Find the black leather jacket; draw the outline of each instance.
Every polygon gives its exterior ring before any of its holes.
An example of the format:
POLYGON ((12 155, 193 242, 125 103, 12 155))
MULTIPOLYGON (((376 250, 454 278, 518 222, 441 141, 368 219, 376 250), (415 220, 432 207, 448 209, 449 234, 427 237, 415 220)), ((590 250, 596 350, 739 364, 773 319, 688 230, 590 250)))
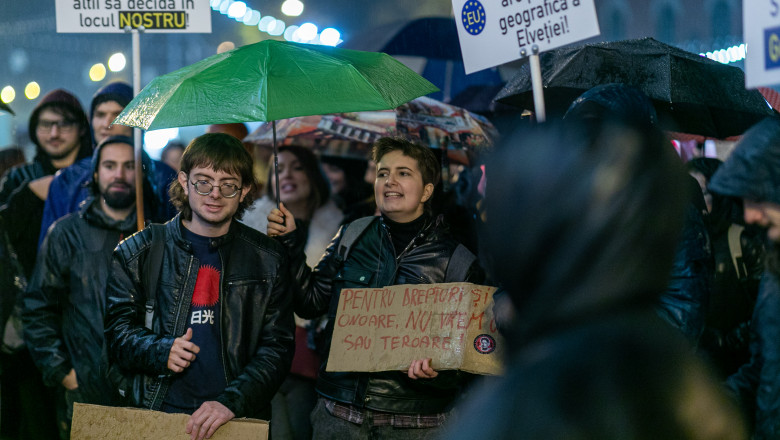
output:
MULTIPOLYGON (((294 326, 286 254, 279 244, 260 233, 234 220, 227 234, 212 241, 218 247, 223 269, 220 284, 222 356, 227 388, 215 399, 232 411, 236 417, 269 417, 271 400, 289 371, 294 350, 294 326)), ((184 335, 198 271, 199 263, 191 253, 191 244, 182 238, 180 214, 166 224, 166 239, 151 331, 144 326, 146 301, 142 271, 151 246, 151 232, 148 228, 132 236, 119 245, 113 255, 107 292, 106 337, 110 359, 127 375, 135 373, 132 384, 124 389, 125 397, 135 405, 159 410, 167 391, 172 373, 167 367, 168 356, 175 337, 184 335)))
POLYGON ((51 386, 58 386, 71 369, 75 369, 80 393, 87 403, 108 405, 112 403, 112 393, 105 376, 107 361, 105 356, 103 316, 105 311, 105 287, 111 253, 120 240, 136 231, 136 217, 134 213, 123 220, 114 220, 101 211, 98 199, 88 198, 79 212, 65 216, 53 225, 41 247, 33 275, 23 299, 24 338, 36 364, 42 372, 45 382, 51 386))
MULTIPOLYGON (((314 270, 307 267, 302 242, 295 232, 281 237, 281 241, 291 250, 291 266, 302 290, 296 291, 295 312, 303 318, 313 318, 327 312, 330 319, 325 331, 328 352, 341 289, 351 287, 382 287, 390 285, 440 283, 444 281, 450 258, 458 244, 447 232, 440 218, 428 222, 403 254, 396 256, 390 236, 381 218, 376 218, 351 247, 347 260, 342 263, 336 254, 345 226, 340 229, 314 270)), ((446 411, 472 376, 458 371, 441 371, 436 378, 412 380, 403 372, 390 371, 373 373, 345 372, 328 372, 324 370, 328 359, 324 356, 316 387, 319 394, 339 402, 380 411, 410 414, 432 414, 446 411)), ((476 261, 463 276, 462 281, 483 283, 484 273, 476 261)))

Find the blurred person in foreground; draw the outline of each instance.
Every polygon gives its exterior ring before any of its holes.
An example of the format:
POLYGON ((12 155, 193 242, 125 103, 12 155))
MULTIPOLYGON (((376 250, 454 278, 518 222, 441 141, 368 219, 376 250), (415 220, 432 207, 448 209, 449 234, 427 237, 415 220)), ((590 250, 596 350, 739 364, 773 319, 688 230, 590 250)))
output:
POLYGON ((484 273, 474 258, 456 266, 464 268, 448 281, 447 268, 464 249, 450 234, 441 216, 433 216, 428 205, 439 177, 439 165, 431 149, 397 138, 381 138, 374 143, 373 156, 377 171, 373 189, 381 216, 364 217, 368 222, 344 260, 340 246, 345 233, 355 222, 343 226, 332 240, 314 269, 307 266, 303 238, 297 229, 294 214, 282 204, 280 209, 272 210, 268 217, 268 235, 278 237, 291 253, 291 269, 301 288, 295 290, 295 312, 306 319, 328 313, 329 322, 325 330, 326 349, 316 386, 320 398, 311 416, 314 440, 332 439, 337 440, 374 438, 403 440, 430 438, 440 431, 443 424, 454 417, 452 407, 474 375, 458 371, 437 371, 431 358, 411 359, 407 371, 359 372, 327 372, 327 357, 340 355, 330 351, 329 343, 333 332, 340 293, 343 288, 369 288, 403 284, 426 284, 463 281, 480 284, 484 281, 484 273))
MULTIPOLYGON (((671 269, 667 287, 659 298, 657 312, 668 322, 688 337, 692 344, 696 345, 704 330, 708 303, 711 294, 713 266, 707 231, 702 213, 706 209, 704 198, 694 178, 684 174, 682 185, 677 191, 686 193, 689 198, 683 215, 684 221, 671 269)), ((640 125, 657 126, 658 117, 650 99, 637 88, 620 83, 610 83, 594 87, 584 93, 573 102, 564 116, 565 121, 578 121, 598 127, 600 123, 611 118, 621 118, 640 125)), ((667 141, 663 147, 673 151, 672 143, 667 141)))
POLYGON ((750 362, 742 367, 726 381, 747 413, 754 416, 755 439, 776 439, 780 437, 780 256, 778 248, 780 244, 780 119, 774 117, 766 119, 754 126, 745 133, 727 160, 714 174, 708 187, 711 192, 742 199, 744 206, 744 223, 758 225, 766 229, 766 266, 753 312, 750 331, 750 362))
POLYGON ((104 339, 105 288, 111 254, 119 242, 137 230, 135 203, 135 167, 133 139, 125 136, 111 136, 98 145, 93 156, 93 175, 90 185, 91 195, 82 206, 79 212, 67 215, 54 223, 40 249, 34 272, 23 298, 24 338, 32 356, 46 383, 55 387, 66 396, 60 402, 60 423, 64 423, 70 432, 74 402, 107 405, 117 404, 115 397, 116 392, 107 381, 107 360, 104 339))
POLYGON ((125 375, 124 394, 130 405, 171 413, 191 414, 184 430, 193 439, 210 438, 219 427, 236 417, 271 418, 270 401, 289 372, 294 349, 294 327, 287 256, 283 248, 273 240, 237 221, 251 204, 255 181, 252 171, 252 159, 238 139, 223 133, 208 133, 193 139, 183 154, 178 179, 170 186, 171 197, 181 213, 162 226, 153 225, 124 240, 113 253, 106 291, 106 340, 110 361, 125 375), (150 284, 154 271, 157 275, 157 284, 150 284), (152 228, 163 233, 161 238, 152 228), (160 261, 152 264, 156 255, 160 261))
POLYGON ((686 199, 683 166, 660 132, 648 124, 624 124, 603 121, 569 122, 563 127, 548 126, 510 135, 487 164, 485 249, 490 250, 488 273, 505 288, 516 312, 513 322, 503 329, 507 345, 504 375, 484 381, 458 409, 463 416, 440 438, 459 439, 746 439, 742 418, 681 333, 660 318, 654 308, 666 285, 681 227, 686 199))

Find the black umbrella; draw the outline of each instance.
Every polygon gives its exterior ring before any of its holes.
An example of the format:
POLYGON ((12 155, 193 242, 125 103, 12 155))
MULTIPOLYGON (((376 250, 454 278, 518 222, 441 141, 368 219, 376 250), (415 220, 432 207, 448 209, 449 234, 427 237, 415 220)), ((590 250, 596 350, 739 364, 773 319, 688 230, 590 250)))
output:
MULTIPOLYGON (((578 96, 594 86, 610 83, 623 83, 637 87, 652 99, 658 113, 661 125, 667 130, 703 135, 720 139, 740 134, 764 117, 772 114, 772 110, 757 90, 745 90, 744 72, 737 67, 720 63, 649 38, 590 44, 574 47, 566 47, 543 53, 540 58, 546 106, 550 114, 562 114, 578 96)), ((525 62, 519 73, 495 96, 496 101, 533 110, 533 96, 529 66, 525 62)))
POLYGON ((5 103, 1 101, 0 102, 0 110, 3 111, 10 113, 11 115, 15 115, 15 114, 9 106, 5 103))

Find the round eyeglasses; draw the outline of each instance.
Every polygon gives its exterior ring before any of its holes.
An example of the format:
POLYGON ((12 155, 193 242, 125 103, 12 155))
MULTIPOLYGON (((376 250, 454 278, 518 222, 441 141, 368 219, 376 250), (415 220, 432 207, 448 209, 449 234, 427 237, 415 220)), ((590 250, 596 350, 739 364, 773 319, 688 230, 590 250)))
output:
MULTIPOLYGON (((242 188, 234 184, 228 183, 224 183, 218 187, 220 195, 226 198, 232 198, 236 196, 242 188)), ((215 186, 211 183, 207 181, 203 180, 198 180, 200 181, 190 182, 193 186, 195 190, 199 195, 206 196, 210 194, 215 186)))

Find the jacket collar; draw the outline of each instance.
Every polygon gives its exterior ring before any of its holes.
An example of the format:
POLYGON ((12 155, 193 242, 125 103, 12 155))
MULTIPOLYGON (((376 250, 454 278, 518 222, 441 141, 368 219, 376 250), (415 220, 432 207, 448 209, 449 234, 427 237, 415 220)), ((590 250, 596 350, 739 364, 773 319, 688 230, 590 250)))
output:
MULTIPOLYGON (((168 231, 171 235, 175 243, 180 247, 189 251, 191 251, 191 243, 183 237, 182 230, 184 227, 182 223, 181 213, 178 213, 173 219, 168 222, 168 231)), ((237 236, 239 227, 237 224, 240 223, 234 217, 230 225, 228 232, 224 235, 220 237, 212 238, 210 241, 210 247, 217 248, 224 246, 232 241, 235 236, 237 236)))
POLYGON ((125 219, 117 220, 110 217, 104 212, 101 206, 99 198, 90 195, 80 206, 79 214, 90 224, 105 229, 109 229, 126 232, 134 232, 137 228, 137 219, 136 212, 134 209, 125 219))

